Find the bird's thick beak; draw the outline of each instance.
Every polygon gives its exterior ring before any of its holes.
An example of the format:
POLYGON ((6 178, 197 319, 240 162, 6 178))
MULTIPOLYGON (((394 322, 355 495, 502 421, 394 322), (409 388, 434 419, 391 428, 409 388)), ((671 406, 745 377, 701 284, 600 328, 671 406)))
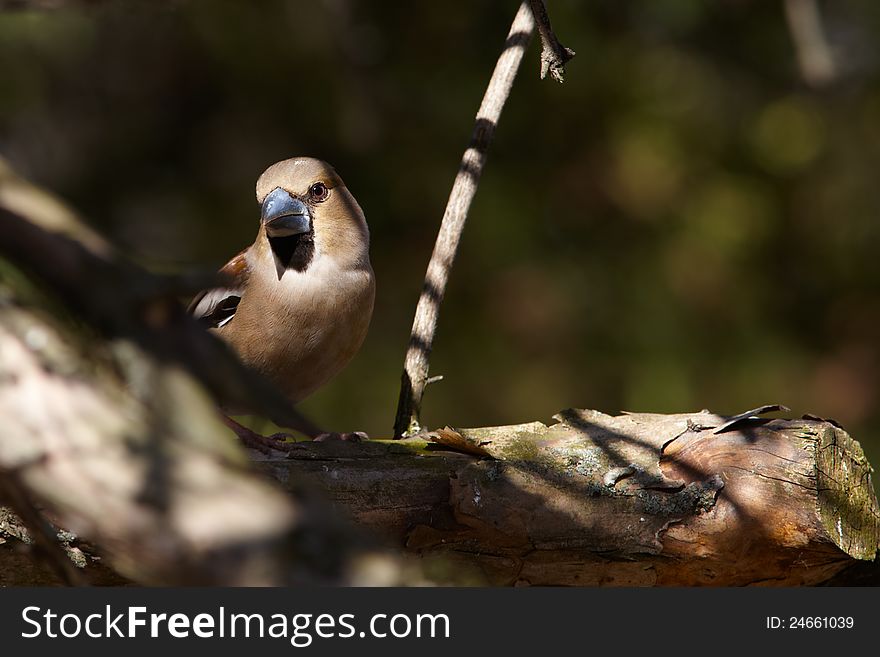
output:
POLYGON ((265 226, 268 237, 286 237, 310 232, 312 227, 309 209, 302 201, 281 188, 276 188, 266 196, 262 204, 261 219, 265 226))

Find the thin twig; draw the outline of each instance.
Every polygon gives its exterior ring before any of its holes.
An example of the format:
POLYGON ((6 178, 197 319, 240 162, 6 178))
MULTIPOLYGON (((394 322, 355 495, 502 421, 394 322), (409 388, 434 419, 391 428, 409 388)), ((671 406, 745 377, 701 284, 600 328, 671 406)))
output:
POLYGON ((529 0, 530 6, 535 19, 542 43, 541 64, 541 70, 540 75, 541 79, 545 79, 548 71, 552 78, 561 83, 564 82, 564 65, 577 54, 571 49, 561 44, 552 29, 544 0, 529 0))
POLYGON ((437 324, 439 310, 471 203, 475 195, 488 150, 504 105, 508 97, 525 51, 534 31, 535 22, 527 0, 520 5, 480 106, 470 142, 463 156, 446 208, 428 267, 422 292, 417 306, 406 356, 394 431, 396 438, 420 432, 420 412, 421 402, 428 379, 429 359, 437 324))
POLYGON ((826 39, 818 6, 815 0, 784 0, 784 4, 787 22, 795 48, 801 74, 807 84, 817 87, 830 83, 836 75, 836 67, 832 51, 826 39))

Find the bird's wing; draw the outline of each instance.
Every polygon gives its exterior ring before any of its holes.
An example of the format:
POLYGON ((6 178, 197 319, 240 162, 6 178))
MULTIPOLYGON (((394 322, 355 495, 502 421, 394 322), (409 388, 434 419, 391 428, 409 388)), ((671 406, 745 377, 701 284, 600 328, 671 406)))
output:
POLYGON ((233 258, 219 270, 219 276, 226 286, 204 290, 194 297, 187 311, 200 322, 210 328, 218 328, 230 321, 233 317, 240 301, 249 275, 249 268, 246 256, 247 248, 233 258))

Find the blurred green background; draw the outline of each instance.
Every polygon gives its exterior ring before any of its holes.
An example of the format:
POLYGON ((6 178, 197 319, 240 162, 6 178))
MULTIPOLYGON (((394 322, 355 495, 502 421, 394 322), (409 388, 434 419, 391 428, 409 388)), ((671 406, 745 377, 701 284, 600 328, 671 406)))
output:
MULTIPOLYGON (((534 40, 500 124, 443 307, 431 370, 446 380, 429 388, 423 411, 427 424, 468 426, 543 420, 564 407, 670 412, 708 409, 729 415, 770 401, 841 421, 880 464, 878 325, 880 321, 880 5, 876 0, 841 0, 819 4, 837 72, 821 89, 804 82, 781 1, 549 0, 550 15, 562 41, 577 51, 562 85, 537 79, 539 44, 534 40)), ((267 165, 293 155, 314 155, 333 163, 367 212, 379 292, 371 331, 360 355, 339 378, 302 405, 318 422, 338 430, 362 429, 377 437, 390 434, 412 315, 443 208, 481 96, 518 3, 514 2, 415 2, 178 0, 174 2, 99 2, 69 10, 0 13, 0 151, 21 173, 62 195, 136 260, 157 271, 213 270, 253 240, 258 223, 253 183, 267 165)))

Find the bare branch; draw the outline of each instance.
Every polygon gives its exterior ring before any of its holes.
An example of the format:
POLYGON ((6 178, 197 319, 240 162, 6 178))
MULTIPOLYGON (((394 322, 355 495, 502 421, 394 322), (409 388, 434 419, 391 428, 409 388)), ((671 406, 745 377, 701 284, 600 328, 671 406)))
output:
POLYGON ((508 97, 527 46, 534 31, 535 24, 528 2, 523 2, 519 7, 479 108, 470 142, 463 156, 451 191, 428 267, 422 292, 417 306, 406 356, 394 431, 396 437, 415 434, 420 430, 420 412, 421 402, 428 379, 429 359, 435 334, 440 307, 471 203, 475 195, 488 150, 504 105, 508 97))
POLYGON ((552 78, 561 83, 564 82, 564 65, 577 54, 571 49, 560 43, 552 29, 544 0, 530 0, 529 4, 535 19, 542 43, 540 79, 545 79, 548 71, 552 78))
POLYGON ((802 77, 811 86, 820 87, 833 81, 836 74, 836 67, 833 54, 825 36, 819 11, 816 0, 783 0, 788 26, 793 40, 802 77))

